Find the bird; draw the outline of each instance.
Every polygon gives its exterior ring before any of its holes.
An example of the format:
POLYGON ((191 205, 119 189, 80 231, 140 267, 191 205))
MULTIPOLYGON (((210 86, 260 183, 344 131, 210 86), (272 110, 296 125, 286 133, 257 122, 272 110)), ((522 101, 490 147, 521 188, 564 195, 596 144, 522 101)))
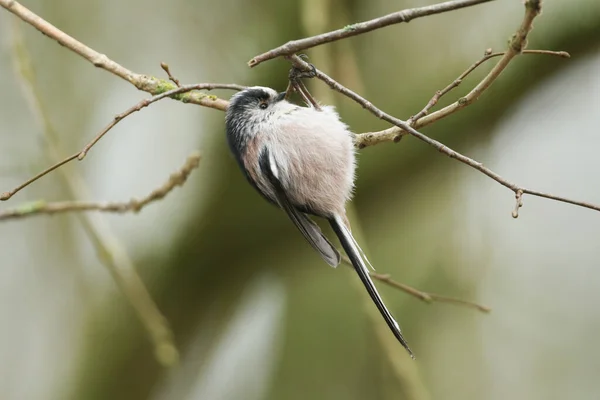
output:
POLYGON ((365 288, 393 334, 414 360, 414 356, 398 324, 384 303, 371 278, 367 266, 368 260, 352 234, 350 224, 344 207, 353 195, 356 166, 355 136, 341 119, 333 106, 325 105, 300 106, 286 100, 286 92, 279 93, 270 87, 254 86, 240 91, 231 97, 225 116, 226 136, 230 150, 247 180, 267 201, 282 209, 307 241, 330 266, 336 267, 341 261, 341 254, 309 216, 321 217, 328 221, 365 288))

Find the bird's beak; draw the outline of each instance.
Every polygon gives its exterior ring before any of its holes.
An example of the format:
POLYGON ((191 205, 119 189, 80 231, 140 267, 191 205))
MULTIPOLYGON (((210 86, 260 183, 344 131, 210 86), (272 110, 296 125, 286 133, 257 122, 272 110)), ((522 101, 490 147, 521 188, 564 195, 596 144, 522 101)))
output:
POLYGON ((284 100, 286 95, 286 92, 283 92, 279 93, 275 99, 275 102, 278 102, 284 100))

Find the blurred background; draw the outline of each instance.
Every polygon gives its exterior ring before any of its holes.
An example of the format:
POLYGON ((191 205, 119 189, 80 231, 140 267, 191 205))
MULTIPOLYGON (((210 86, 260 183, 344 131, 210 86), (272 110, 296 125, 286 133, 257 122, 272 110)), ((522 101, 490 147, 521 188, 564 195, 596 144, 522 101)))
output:
MULTIPOLYGON (((200 150, 203 160, 186 185, 136 215, 66 214, 0 222, 0 399, 245 399, 504 399, 508 398, 597 399, 600 392, 600 313, 600 213, 526 195, 519 219, 511 218, 514 193, 413 138, 361 150, 356 195, 349 211, 358 238, 378 271, 422 290, 451 296, 491 306, 491 314, 451 304, 427 303, 378 282, 378 287, 416 354, 413 363, 383 324, 354 273, 346 266, 331 270, 307 245, 283 213, 263 201, 245 181, 225 147, 223 112, 165 100, 124 120, 87 157, 45 177, 0 206, 0 211, 39 199, 117 201, 144 196, 167 179, 193 150, 200 150), (135 268, 170 326, 179 354, 178 366, 166 367, 175 357, 167 349, 157 354, 153 339, 105 266, 108 262, 86 225, 103 226, 115 265, 135 268)), ((546 1, 529 40, 529 48, 570 51, 572 59, 533 55, 518 57, 476 104, 421 131, 479 161, 513 182, 535 189, 599 204, 600 88, 600 3, 595 0, 546 1)), ((436 3, 429 0, 331 0, 265 1, 27 0, 23 4, 64 31, 135 72, 165 77, 159 62, 166 62, 182 83, 222 82, 285 88, 289 64, 277 59, 250 70, 245 64, 251 57, 289 40, 315 34, 403 9, 436 3)), ((74 55, 2 9, 0 18, 0 191, 8 190, 51 164, 54 156, 75 153, 112 118, 147 95, 74 55), (36 84, 38 111, 18 69, 15 56, 24 47, 29 54, 36 84)), ((497 1, 467 9, 421 19, 306 51, 314 64, 385 111, 405 120, 419 111, 436 91, 446 86, 489 48, 500 52, 522 21, 523 1, 497 1)), ((309 82, 314 95, 324 103, 334 104, 354 132, 375 131, 389 126, 318 82, 309 82)), ((494 64, 488 61, 440 103, 444 105, 467 93, 494 64)), ((215 92, 225 99, 232 93, 215 92)))

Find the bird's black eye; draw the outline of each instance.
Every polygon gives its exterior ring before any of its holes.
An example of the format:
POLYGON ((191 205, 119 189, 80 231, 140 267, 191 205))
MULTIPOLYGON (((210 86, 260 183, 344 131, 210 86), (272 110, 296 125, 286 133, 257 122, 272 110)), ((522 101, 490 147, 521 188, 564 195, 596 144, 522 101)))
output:
POLYGON ((264 102, 262 102, 259 104, 259 108, 264 110, 264 109, 268 108, 268 103, 264 102))

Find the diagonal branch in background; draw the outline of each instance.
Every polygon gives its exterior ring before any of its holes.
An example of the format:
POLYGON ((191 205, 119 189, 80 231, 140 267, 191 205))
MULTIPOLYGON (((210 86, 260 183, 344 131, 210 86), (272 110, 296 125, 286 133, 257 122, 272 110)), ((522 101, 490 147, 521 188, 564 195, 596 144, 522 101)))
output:
MULTIPOLYGON (((84 231, 97 254, 99 261, 104 265, 119 289, 130 303, 151 341, 156 359, 164 366, 172 366, 178 362, 179 352, 175 344, 171 328, 147 290, 126 250, 113 233, 104 219, 88 214, 77 214, 78 219, 84 231)), ((48 157, 55 160, 59 158, 60 151, 58 137, 55 130, 50 121, 44 104, 39 93, 35 75, 27 49, 22 39, 16 23, 15 22, 14 59, 15 69, 26 98, 29 102, 33 114, 40 123, 41 132, 46 143, 45 149, 48 157)), ((69 196, 75 199, 87 197, 88 190, 81 176, 74 170, 60 169, 60 174, 65 184, 69 196)))
POLYGON ((30 203, 24 204, 16 208, 3 211, 0 211, 0 221, 6 220, 17 219, 38 215, 50 215, 60 213, 78 211, 99 211, 117 213, 138 212, 143 208, 151 203, 162 199, 177 187, 183 185, 193 170, 199 166, 200 158, 200 154, 196 152, 190 155, 186 160, 184 165, 170 176, 167 182, 154 190, 149 194, 141 199, 132 199, 126 202, 112 202, 104 203, 80 201, 73 201, 53 202, 37 201, 30 203))
POLYGON ((202 84, 183 85, 155 96, 149 99, 144 99, 124 112, 115 116, 111 122, 102 130, 97 134, 95 138, 91 141, 79 151, 56 163, 8 192, 0 193, 0 200, 4 201, 9 199, 15 194, 37 180, 56 169, 76 159, 81 160, 86 156, 89 151, 105 134, 126 117, 158 101, 168 97, 173 98, 181 98, 185 102, 185 95, 194 90, 205 89, 203 90, 223 89, 240 90, 244 88, 242 85, 229 84, 200 83, 202 84))
POLYGON ((255 57, 248 62, 249 67, 254 67, 265 61, 273 59, 282 56, 288 56, 313 47, 369 32, 398 23, 407 23, 414 19, 455 10, 493 1, 494 0, 456 0, 417 8, 407 9, 367 21, 353 24, 337 30, 310 37, 292 41, 255 57))
MULTIPOLYGON (((533 190, 522 187, 505 179, 482 164, 453 150, 439 142, 419 132, 405 122, 382 111, 367 100, 339 83, 321 71, 315 68, 296 55, 285 57, 297 68, 304 71, 314 71, 317 78, 324 82, 333 89, 353 100, 379 118, 393 124, 399 132, 404 131, 435 148, 442 153, 481 172, 512 191, 516 194, 521 193, 517 201, 522 202, 522 194, 528 194, 600 211, 600 206, 593 204, 533 190)), ((541 11, 541 0, 527 0, 525 4, 526 12, 521 26, 511 41, 511 46, 493 70, 467 96, 471 100, 465 100, 463 105, 455 107, 451 105, 417 121, 417 123, 422 122, 428 118, 430 123, 465 107, 477 98, 492 83, 511 60, 522 51, 534 19, 541 11), (430 119, 438 113, 437 119, 430 119)), ((361 146, 361 137, 368 134, 357 135, 357 146, 361 146)), ((513 213, 515 217, 519 214, 513 213)))

